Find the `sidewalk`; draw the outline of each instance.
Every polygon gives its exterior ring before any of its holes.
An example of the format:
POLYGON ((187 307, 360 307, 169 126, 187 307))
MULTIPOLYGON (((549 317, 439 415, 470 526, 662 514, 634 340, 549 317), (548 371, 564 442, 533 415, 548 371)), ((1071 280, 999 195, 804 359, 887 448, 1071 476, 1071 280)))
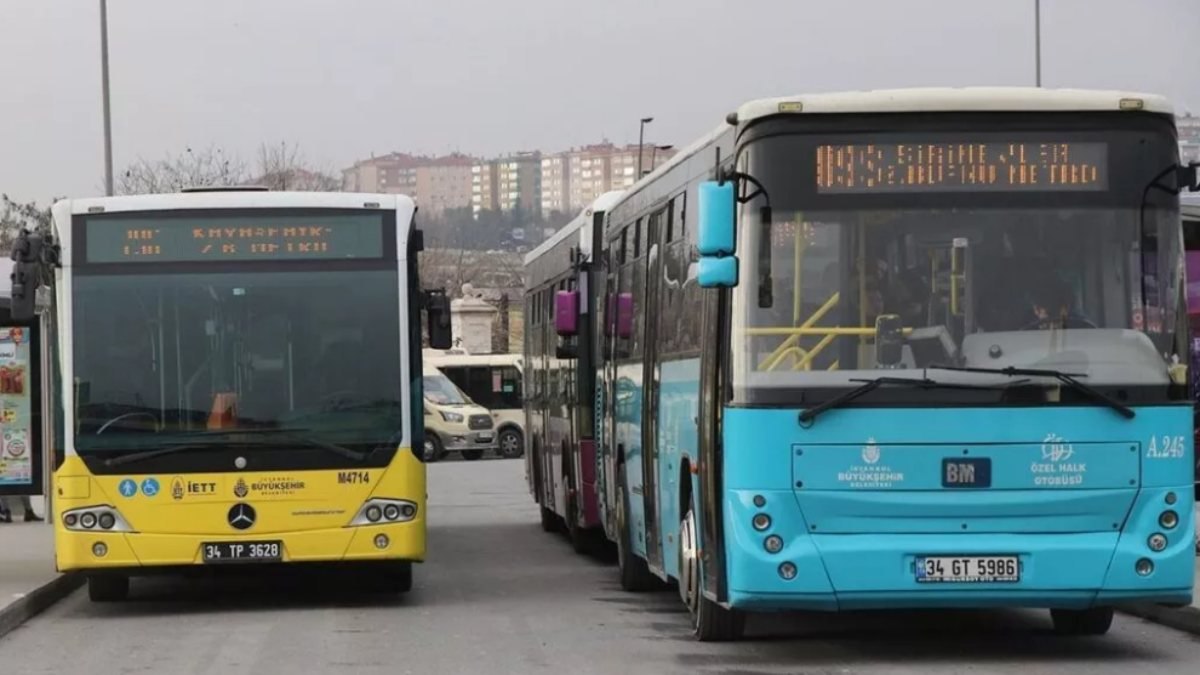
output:
MULTIPOLYGON (((7 634, 25 621, 39 613, 80 586, 83 578, 74 575, 64 576, 55 572, 53 548, 53 528, 45 523, 0 523, 0 636, 7 634)), ((35 512, 43 514, 39 499, 34 499, 35 512)), ((14 520, 19 520, 23 513, 19 512, 14 520)))

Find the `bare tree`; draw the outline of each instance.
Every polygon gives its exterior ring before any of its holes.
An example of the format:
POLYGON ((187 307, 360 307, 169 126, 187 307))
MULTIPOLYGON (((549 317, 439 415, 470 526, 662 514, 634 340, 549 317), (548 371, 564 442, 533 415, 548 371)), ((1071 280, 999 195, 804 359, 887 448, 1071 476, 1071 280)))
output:
POLYGON ((238 158, 213 147, 198 150, 188 147, 183 153, 158 160, 140 159, 126 168, 118 177, 117 192, 121 194, 144 194, 177 192, 188 187, 209 187, 232 186, 243 184, 247 176, 245 164, 238 158))
POLYGON ((7 256, 22 229, 49 231, 51 222, 51 215, 49 207, 40 207, 34 202, 23 203, 12 200, 8 195, 0 195, 0 252, 7 256))
POLYGON ((258 154, 258 176, 253 182, 278 191, 316 191, 321 192, 340 191, 342 182, 329 170, 314 168, 305 158, 298 145, 280 142, 276 144, 261 144, 258 154))
POLYGON ((282 142, 277 144, 262 144, 258 150, 253 176, 244 160, 215 146, 200 150, 188 148, 182 153, 157 160, 140 159, 126 168, 119 178, 117 188, 118 194, 143 194, 176 192, 189 187, 222 187, 252 185, 261 185, 273 190, 310 191, 336 191, 341 189, 341 183, 331 172, 315 168, 307 162, 297 145, 282 142))
POLYGON ((457 238, 437 229, 425 229, 425 249, 420 255, 419 263, 423 287, 429 288, 444 288, 450 298, 462 297, 464 286, 469 285, 490 301, 498 300, 501 293, 507 292, 511 294, 523 287, 523 268, 519 254, 509 251, 483 251, 466 248, 453 241, 457 238))

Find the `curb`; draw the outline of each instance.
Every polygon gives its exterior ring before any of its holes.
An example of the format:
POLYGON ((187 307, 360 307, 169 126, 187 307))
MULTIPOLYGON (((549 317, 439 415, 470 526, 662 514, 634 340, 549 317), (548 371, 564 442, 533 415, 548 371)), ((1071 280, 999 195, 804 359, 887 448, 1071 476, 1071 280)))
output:
POLYGON ((1135 604, 1118 606, 1119 611, 1129 614, 1178 630, 1200 636, 1200 610, 1195 607, 1173 608, 1150 604, 1135 604))
POLYGON ((85 579, 82 574, 68 573, 60 575, 51 581, 26 594, 0 610, 0 639, 24 623, 47 609, 83 585, 85 579))

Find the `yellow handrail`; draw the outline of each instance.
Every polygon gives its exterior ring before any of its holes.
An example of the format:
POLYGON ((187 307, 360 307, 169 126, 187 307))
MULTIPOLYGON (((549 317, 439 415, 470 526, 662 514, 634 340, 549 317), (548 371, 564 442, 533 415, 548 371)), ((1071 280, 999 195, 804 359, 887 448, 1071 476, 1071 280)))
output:
POLYGON ((836 335, 831 333, 827 335, 814 346, 793 368, 794 371, 799 370, 811 370, 811 364, 816 355, 836 339, 836 335))
MULTIPOLYGON (((872 327, 768 327, 764 328, 745 328, 745 334, 752 336, 778 336, 782 335, 803 336, 829 335, 840 336, 874 336, 877 330, 872 327)), ((902 332, 906 335, 911 334, 914 328, 903 328, 902 332)))
MULTIPOLYGON (((771 370, 782 358, 784 353, 796 343, 801 335, 793 334, 764 359, 761 370, 771 370)), ((840 298, 840 292, 836 292, 802 324, 797 328, 804 329, 809 328, 818 321, 838 303, 840 298)), ((753 336, 754 333, 747 333, 753 336)))

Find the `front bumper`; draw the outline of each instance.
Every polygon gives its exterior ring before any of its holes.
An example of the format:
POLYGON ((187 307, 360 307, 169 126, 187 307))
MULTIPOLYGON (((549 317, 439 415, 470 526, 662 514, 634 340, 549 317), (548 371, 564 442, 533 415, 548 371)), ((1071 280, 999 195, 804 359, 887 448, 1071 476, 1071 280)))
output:
POLYGON ((494 430, 483 430, 481 431, 472 431, 438 434, 445 451, 495 450, 498 446, 497 438, 494 430))
POLYGON ((261 532, 251 535, 214 534, 210 535, 94 532, 68 531, 59 526, 56 532, 56 565, 60 572, 83 569, 146 570, 162 567, 255 567, 262 563, 206 564, 203 560, 202 545, 206 543, 281 541, 282 563, 330 563, 384 561, 423 561, 426 550, 425 524, 422 516, 413 521, 369 526, 277 532, 261 532), (379 548, 375 538, 384 533, 388 540, 387 547, 379 548), (101 557, 95 554, 96 543, 103 543, 107 551, 101 557))

